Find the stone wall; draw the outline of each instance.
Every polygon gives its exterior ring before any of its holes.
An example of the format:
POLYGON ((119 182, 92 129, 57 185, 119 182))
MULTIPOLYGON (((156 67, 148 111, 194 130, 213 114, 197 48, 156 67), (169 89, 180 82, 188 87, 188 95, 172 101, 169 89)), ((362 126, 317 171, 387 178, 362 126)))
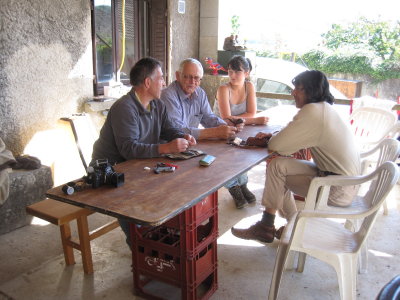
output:
POLYGON ((173 0, 169 0, 168 4, 169 10, 169 66, 168 83, 172 82, 175 78, 175 71, 177 71, 179 67, 179 63, 186 58, 191 57, 199 59, 199 25, 200 5, 200 1, 196 0, 185 0, 186 10, 184 14, 178 13, 178 1, 173 0))
POLYGON ((10 190, 9 195, 5 203, 0 206, 0 235, 6 233, 23 226, 29 223, 32 218, 31 216, 27 215, 25 208, 27 206, 37 202, 46 198, 45 194, 48 189, 52 187, 52 176, 50 168, 46 166, 41 166, 41 168, 33 170, 14 170, 9 174, 10 182, 10 190))
POLYGON ((85 100, 93 95, 90 11, 90 1, 84 0, 63 1, 45 0, 27 0, 25 1, 3 1, 0 9, 0 135, 10 150, 16 155, 21 154, 27 144, 37 132, 55 128, 58 118, 78 111, 85 100))

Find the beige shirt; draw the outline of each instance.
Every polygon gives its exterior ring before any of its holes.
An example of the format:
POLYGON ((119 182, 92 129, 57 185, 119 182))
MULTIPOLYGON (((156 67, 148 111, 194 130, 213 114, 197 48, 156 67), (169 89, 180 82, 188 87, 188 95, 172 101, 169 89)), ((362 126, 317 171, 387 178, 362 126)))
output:
POLYGON ((348 126, 342 119, 332 105, 326 102, 320 102, 318 103, 311 103, 304 105, 287 126, 270 139, 268 147, 269 151, 278 153, 282 155, 289 155, 294 153, 303 148, 310 148, 312 157, 319 170, 332 172, 337 174, 350 176, 359 175, 361 171, 359 153, 355 144, 354 138, 348 126))

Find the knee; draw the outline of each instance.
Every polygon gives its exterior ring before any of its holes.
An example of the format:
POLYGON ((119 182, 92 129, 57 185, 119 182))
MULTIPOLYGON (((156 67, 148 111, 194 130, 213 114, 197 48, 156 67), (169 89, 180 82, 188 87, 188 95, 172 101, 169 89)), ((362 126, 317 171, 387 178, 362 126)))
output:
POLYGON ((268 164, 267 169, 267 173, 281 174, 286 172, 285 171, 292 160, 292 159, 284 157, 279 157, 272 159, 268 164))

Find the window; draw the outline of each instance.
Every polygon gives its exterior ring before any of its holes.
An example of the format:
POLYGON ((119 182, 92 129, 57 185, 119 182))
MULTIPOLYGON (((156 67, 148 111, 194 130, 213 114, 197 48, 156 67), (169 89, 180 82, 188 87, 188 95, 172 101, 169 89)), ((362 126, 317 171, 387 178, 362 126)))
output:
POLYGON ((102 95, 104 91, 104 86, 108 84, 110 80, 120 81, 124 84, 129 85, 129 73, 131 68, 135 63, 139 59, 146 56, 151 56, 160 60, 163 64, 165 74, 167 45, 167 34, 166 30, 167 18, 167 0, 92 0, 92 31, 93 53, 94 81, 94 95, 102 95))

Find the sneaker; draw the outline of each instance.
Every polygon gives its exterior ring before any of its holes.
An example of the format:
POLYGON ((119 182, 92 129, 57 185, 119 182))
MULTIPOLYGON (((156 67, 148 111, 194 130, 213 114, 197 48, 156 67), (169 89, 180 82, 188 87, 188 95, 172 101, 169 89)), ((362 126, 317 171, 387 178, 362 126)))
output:
POLYGON ((262 223, 261 224, 261 220, 247 229, 237 229, 232 227, 231 230, 232 234, 237 237, 242 239, 249 240, 254 240, 265 243, 270 243, 274 241, 276 231, 274 226, 267 226, 262 223))
POLYGON ((254 203, 256 200, 256 198, 254 194, 248 189, 246 184, 240 186, 242 193, 246 200, 249 204, 254 203))
POLYGON ((228 189, 229 192, 232 196, 235 202, 236 208, 239 209, 240 209, 246 206, 247 204, 247 203, 246 199, 242 193, 240 186, 237 185, 228 189))

